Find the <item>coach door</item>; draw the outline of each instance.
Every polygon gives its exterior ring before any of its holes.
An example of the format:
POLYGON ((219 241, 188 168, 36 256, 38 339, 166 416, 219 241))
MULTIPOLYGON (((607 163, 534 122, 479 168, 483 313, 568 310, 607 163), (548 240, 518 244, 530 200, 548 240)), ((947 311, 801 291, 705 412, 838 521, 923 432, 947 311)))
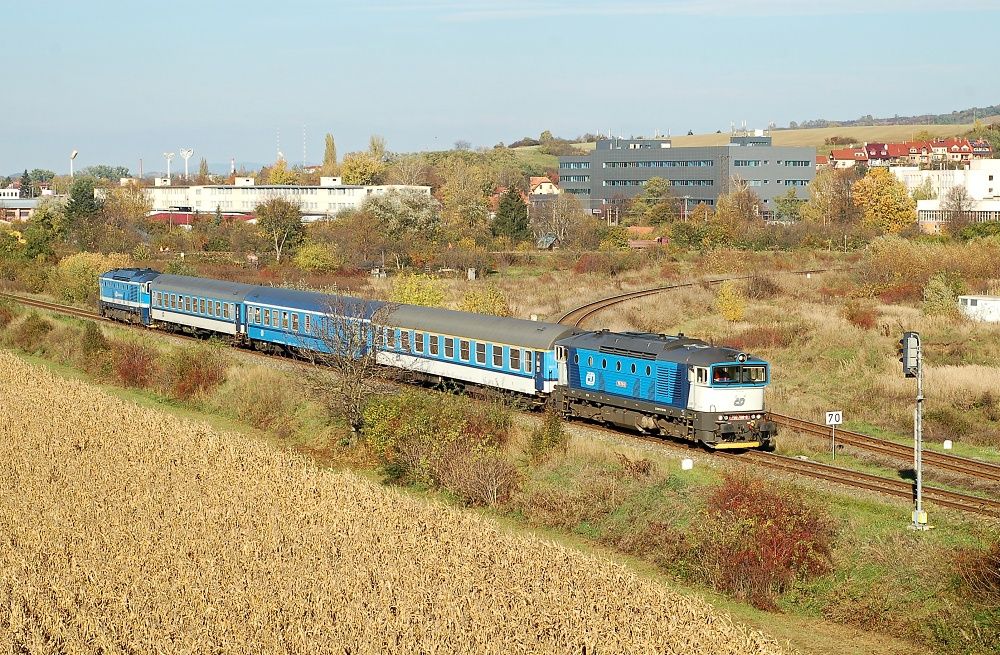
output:
POLYGON ((567 361, 567 348, 564 346, 557 345, 555 350, 558 372, 558 379, 561 384, 568 380, 567 361))

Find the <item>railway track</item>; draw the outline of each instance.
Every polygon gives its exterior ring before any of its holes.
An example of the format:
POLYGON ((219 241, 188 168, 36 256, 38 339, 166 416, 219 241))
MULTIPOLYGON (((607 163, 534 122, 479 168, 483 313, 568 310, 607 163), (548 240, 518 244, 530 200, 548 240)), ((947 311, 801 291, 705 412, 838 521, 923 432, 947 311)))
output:
MULTIPOLYGON (((915 493, 915 486, 907 482, 803 460, 757 451, 750 451, 740 454, 720 452, 713 455, 745 463, 752 462, 757 465, 775 470, 814 478, 901 498, 912 499, 915 493)), ((1000 518, 1000 502, 994 500, 931 487, 924 485, 924 498, 940 506, 994 518, 1000 518)), ((122 328, 131 326, 105 318, 94 312, 8 293, 0 292, 0 297, 20 303, 26 306, 84 319, 111 323, 122 328)), ((253 356, 307 366, 308 364, 290 358, 251 351, 244 351, 253 356)), ((663 447, 664 440, 638 435, 628 435, 663 447)), ((167 336, 184 336, 175 334, 161 333, 167 336)), ((132 325, 136 329, 147 329, 142 326, 132 325)), ((619 435, 624 434, 618 431, 612 431, 619 435)))
MULTIPOLYGON (((1000 483, 1000 465, 944 453, 924 450, 923 461, 925 465, 970 477, 1000 483)), ((912 462, 913 447, 851 431, 838 429, 836 435, 838 443, 906 462, 912 462)), ((831 430, 826 426, 801 419, 771 412, 769 415, 778 425, 816 436, 828 438, 831 430)))
MULTIPOLYGON (((665 291, 698 286, 704 284, 712 285, 730 281, 749 279, 750 276, 737 276, 668 285, 619 294, 594 301, 566 312, 557 319, 557 323, 577 327, 581 327, 584 321, 603 309, 631 300, 657 294, 665 291)), ((810 269, 812 270, 793 271, 790 273, 798 275, 827 272, 834 269, 810 269)))
MULTIPOLYGON (((902 480, 898 480, 800 459, 758 451, 749 451, 738 456, 724 453, 723 457, 738 457, 742 460, 750 460, 764 467, 783 472, 789 472, 814 478, 912 501, 915 497, 915 484, 902 480)), ((1000 519, 1000 501, 951 491, 924 485, 923 490, 924 499, 939 506, 1000 519)))

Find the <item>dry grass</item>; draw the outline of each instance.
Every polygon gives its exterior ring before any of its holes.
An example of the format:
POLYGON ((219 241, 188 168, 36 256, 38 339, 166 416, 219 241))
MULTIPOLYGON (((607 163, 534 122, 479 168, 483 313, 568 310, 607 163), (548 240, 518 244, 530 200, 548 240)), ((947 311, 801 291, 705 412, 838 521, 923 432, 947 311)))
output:
POLYGON ((612 563, 540 541, 503 533, 484 519, 382 489, 353 475, 321 470, 306 461, 234 434, 226 434, 117 400, 83 383, 59 379, 1 352, 0 419, 0 640, 13 652, 50 653, 117 652, 496 652, 775 653, 779 647, 763 634, 737 626, 707 604, 674 594, 612 563))

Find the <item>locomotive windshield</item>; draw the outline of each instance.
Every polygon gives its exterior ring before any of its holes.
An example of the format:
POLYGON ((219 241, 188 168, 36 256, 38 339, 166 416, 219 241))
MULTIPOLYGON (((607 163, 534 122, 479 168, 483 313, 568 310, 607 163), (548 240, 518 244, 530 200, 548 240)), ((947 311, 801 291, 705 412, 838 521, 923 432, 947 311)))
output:
POLYGON ((766 368, 763 366, 749 366, 728 365, 724 366, 717 366, 713 368, 712 380, 713 384, 761 384, 766 382, 766 368))

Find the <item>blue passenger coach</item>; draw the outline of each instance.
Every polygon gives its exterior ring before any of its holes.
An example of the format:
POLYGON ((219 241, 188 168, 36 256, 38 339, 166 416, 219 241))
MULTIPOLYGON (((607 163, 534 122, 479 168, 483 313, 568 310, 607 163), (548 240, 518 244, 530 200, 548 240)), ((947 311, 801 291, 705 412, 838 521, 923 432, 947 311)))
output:
POLYGON ((202 278, 165 274, 161 274, 150 283, 150 316, 154 324, 174 330, 203 335, 226 334, 241 340, 245 332, 243 313, 244 297, 258 287, 249 285, 202 278))

